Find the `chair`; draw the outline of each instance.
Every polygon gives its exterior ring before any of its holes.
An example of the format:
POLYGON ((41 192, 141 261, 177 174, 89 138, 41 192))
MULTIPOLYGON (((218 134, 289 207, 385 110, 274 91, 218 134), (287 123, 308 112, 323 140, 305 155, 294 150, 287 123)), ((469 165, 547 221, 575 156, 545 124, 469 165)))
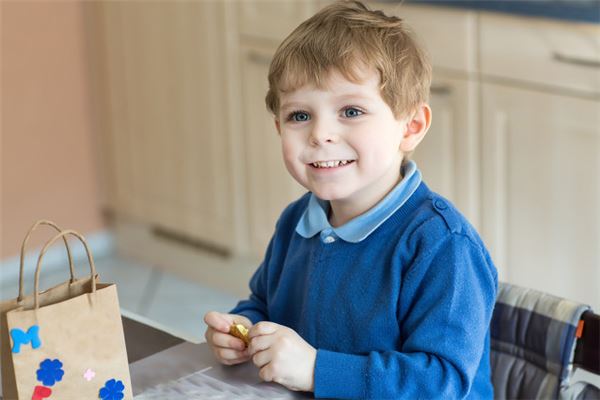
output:
POLYGON ((589 383, 570 384, 570 377, 574 366, 600 375, 600 317, 592 312, 588 306, 538 291, 501 282, 491 324, 491 347, 492 379, 494 386, 495 399, 600 399, 600 389, 589 383))

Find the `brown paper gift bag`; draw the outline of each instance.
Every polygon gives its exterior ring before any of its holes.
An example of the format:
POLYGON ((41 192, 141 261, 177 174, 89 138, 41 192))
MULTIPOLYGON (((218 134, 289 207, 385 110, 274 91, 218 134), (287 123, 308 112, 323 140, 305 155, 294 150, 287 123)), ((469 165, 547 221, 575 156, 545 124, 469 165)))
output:
MULTIPOLYGON (((2 391, 4 399, 13 399, 17 398, 14 371, 12 365, 11 350, 9 336, 6 324, 6 312, 21 307, 29 307, 33 305, 33 296, 24 296, 24 289, 23 285, 24 273, 25 250, 29 239, 32 233, 40 226, 49 226, 60 232, 61 230, 54 222, 45 220, 39 220, 33 224, 27 233, 21 247, 20 260, 19 285, 19 293, 17 298, 0 302, 0 368, 2 376, 2 391)), ((40 303, 44 305, 68 299, 76 294, 83 294, 83 281, 76 281, 74 275, 74 270, 73 261, 67 239, 63 237, 69 261, 70 273, 70 281, 56 286, 40 294, 40 303)))
POLYGON ((14 373, 18 398, 29 399, 100 399, 107 400, 132 399, 132 393, 123 330, 116 289, 116 285, 98 283, 92 255, 83 236, 73 230, 64 230, 45 244, 38 259, 34 281, 33 306, 26 306, 6 312, 7 327, 10 335, 12 366, 14 373), (44 254, 53 243, 68 235, 74 236, 82 242, 87 253, 91 273, 88 279, 83 280, 83 294, 74 294, 63 301, 42 304, 39 292, 39 275, 44 254))

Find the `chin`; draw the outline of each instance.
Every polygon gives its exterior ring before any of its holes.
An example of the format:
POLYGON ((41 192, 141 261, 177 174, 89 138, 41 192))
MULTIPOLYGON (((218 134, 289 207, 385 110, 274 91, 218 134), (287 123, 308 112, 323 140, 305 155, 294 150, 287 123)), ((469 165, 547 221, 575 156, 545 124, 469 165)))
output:
POLYGON ((349 194, 344 191, 336 190, 324 189, 326 190, 316 188, 315 189, 311 189, 311 192, 320 199, 323 200, 329 201, 336 200, 340 200, 346 198, 349 194))

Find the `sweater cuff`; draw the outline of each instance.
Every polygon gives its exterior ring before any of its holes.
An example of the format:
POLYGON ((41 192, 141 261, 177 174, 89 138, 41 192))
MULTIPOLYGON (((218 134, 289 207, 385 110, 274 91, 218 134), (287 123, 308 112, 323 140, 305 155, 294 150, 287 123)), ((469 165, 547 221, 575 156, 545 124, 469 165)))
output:
POLYGON ((316 398, 364 398, 366 393, 368 356, 364 356, 334 352, 322 349, 318 349, 316 359, 314 377, 314 394, 316 398))

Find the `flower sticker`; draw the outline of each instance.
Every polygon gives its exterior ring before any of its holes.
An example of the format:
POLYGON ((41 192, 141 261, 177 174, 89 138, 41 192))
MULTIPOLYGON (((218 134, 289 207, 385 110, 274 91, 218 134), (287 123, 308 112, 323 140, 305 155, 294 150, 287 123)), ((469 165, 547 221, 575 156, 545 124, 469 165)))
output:
POLYGON ((89 382, 90 381, 94 378, 96 374, 95 371, 92 370, 88 368, 83 375, 84 379, 85 379, 89 382))
POLYGON ((104 387, 100 389, 99 393, 99 397, 103 400, 121 400, 124 396, 123 392, 124 388, 124 384, 119 380, 111 379, 106 382, 104 387))
POLYGON ((63 364, 57 359, 52 360, 50 359, 45 359, 40 365, 40 369, 37 370, 37 380, 41 382, 46 386, 53 386, 56 382, 61 381, 64 374, 64 372, 62 369, 63 364))

